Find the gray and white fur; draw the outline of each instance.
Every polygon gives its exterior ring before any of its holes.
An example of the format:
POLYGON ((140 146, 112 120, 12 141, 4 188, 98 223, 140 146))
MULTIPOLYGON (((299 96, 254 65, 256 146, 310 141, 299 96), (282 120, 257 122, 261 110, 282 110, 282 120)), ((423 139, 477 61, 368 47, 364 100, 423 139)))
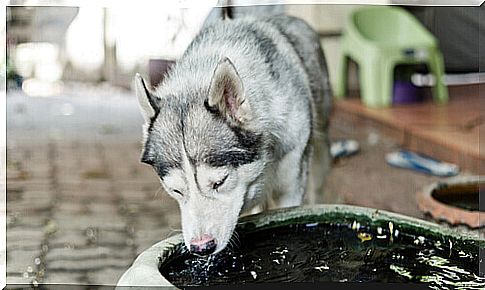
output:
POLYGON ((140 75, 136 76, 136 91, 145 120, 142 162, 152 165, 167 193, 177 200, 180 208, 184 240, 188 249, 198 254, 209 254, 218 252, 225 248, 232 236, 239 215, 274 199, 276 207, 298 206, 302 203, 305 191, 309 191, 311 201, 321 190, 330 162, 327 128, 331 102, 331 94, 324 56, 316 32, 302 20, 285 15, 270 18, 222 20, 202 29, 155 91, 149 91, 140 75))

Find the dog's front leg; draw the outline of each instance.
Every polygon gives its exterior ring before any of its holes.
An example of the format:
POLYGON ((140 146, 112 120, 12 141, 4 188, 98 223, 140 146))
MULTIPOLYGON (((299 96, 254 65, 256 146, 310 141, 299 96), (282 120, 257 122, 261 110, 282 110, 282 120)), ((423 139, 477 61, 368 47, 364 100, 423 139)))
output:
POLYGON ((297 206, 301 205, 307 185, 308 171, 310 156, 309 150, 305 150, 305 148, 295 148, 284 156, 278 166, 278 170, 277 174, 278 178, 278 189, 279 197, 277 204, 278 208, 297 206))

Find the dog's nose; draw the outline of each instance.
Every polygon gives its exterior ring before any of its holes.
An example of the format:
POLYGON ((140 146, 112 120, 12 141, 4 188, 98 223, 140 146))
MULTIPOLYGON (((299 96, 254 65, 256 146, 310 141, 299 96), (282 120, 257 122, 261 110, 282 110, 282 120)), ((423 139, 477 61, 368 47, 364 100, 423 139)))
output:
POLYGON ((217 245, 216 241, 212 236, 208 235, 203 235, 203 236, 197 239, 192 239, 190 242, 190 251, 193 253, 200 255, 207 255, 212 254, 215 250, 217 245))

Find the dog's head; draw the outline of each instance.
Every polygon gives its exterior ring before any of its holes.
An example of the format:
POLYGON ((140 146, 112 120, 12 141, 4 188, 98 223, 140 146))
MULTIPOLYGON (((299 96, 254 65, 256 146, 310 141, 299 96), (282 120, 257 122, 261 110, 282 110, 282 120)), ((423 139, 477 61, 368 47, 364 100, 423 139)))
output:
POLYGON ((142 112, 146 121, 142 161, 154 167, 166 192, 178 201, 182 217, 182 227, 185 244, 190 251, 201 255, 219 252, 227 245, 232 235, 242 208, 246 200, 250 200, 262 190, 262 179, 265 162, 262 134, 249 129, 250 123, 254 117, 249 103, 244 95, 243 84, 233 64, 228 58, 224 58, 216 66, 205 91, 187 91, 186 94, 197 94, 196 98, 183 96, 184 92, 173 93, 150 92, 140 75, 136 75, 136 90, 142 112))

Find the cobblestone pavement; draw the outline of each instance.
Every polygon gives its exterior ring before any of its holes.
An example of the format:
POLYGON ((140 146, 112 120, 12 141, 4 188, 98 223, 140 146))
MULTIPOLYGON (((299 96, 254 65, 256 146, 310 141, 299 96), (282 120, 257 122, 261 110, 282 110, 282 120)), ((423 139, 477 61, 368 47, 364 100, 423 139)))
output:
POLYGON ((159 185, 153 172, 146 166, 139 164, 139 142, 125 142, 101 140, 62 142, 51 141, 45 144, 20 144, 7 153, 11 166, 8 171, 7 206, 7 283, 49 283, 114 284, 131 263, 136 255, 156 242, 179 230, 178 207, 174 201, 158 191, 159 185))
MULTIPOLYGON (((43 100, 20 95, 7 97, 7 284, 54 283, 101 285, 114 285, 140 252, 162 239, 179 232, 179 216, 177 203, 161 191, 155 174, 149 167, 139 163, 142 119, 133 95, 120 96, 104 93, 102 100, 85 98, 57 98, 43 100)), ((438 179, 386 166, 383 155, 396 147, 395 143, 365 124, 333 122, 331 126, 332 138, 356 138, 362 147, 360 154, 336 163, 327 181, 326 194, 319 197, 319 202, 332 203, 347 203, 389 210, 417 217, 423 217, 417 208, 414 196, 415 191, 438 179)))

